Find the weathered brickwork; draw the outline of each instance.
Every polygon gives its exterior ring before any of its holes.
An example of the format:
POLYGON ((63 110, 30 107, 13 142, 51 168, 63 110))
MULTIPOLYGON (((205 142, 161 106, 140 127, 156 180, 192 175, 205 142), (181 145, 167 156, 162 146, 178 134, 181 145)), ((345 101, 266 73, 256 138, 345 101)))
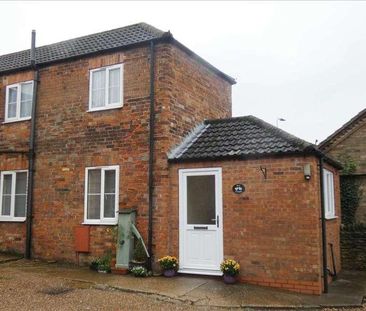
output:
POLYGON ((158 77, 156 81, 156 99, 157 121, 155 133, 156 142, 155 149, 154 180, 155 191, 154 200, 154 233, 155 259, 167 254, 167 243, 161 241, 169 241, 170 235, 168 228, 168 220, 166 216, 169 212, 170 206, 170 183, 167 156, 170 150, 182 141, 184 137, 205 119, 231 117, 231 85, 226 81, 220 78, 205 67, 179 49, 168 44, 158 46, 156 70, 158 77))
MULTIPOLYGON (((282 288, 305 293, 320 294, 322 282, 320 208, 319 176, 317 166, 318 162, 315 157, 289 157, 284 158, 238 161, 226 161, 174 164, 170 168, 171 184, 171 203, 169 213, 169 219, 171 235, 169 249, 171 253, 178 255, 179 220, 178 187, 178 170, 182 168, 222 167, 223 203, 224 257, 237 259, 241 265, 240 279, 245 282, 282 288), (312 171, 312 177, 310 181, 304 180, 303 165, 310 162, 312 171), (232 192, 232 185, 242 183, 247 187, 243 194, 237 195, 232 192), (267 168, 267 179, 265 179, 260 169, 261 166, 267 168)), ((328 242, 333 242, 335 247, 335 254, 339 270, 340 258, 338 243, 339 227, 327 223, 328 242)), ((339 197, 336 197, 336 209, 339 214, 339 197)), ((339 176, 335 174, 335 183, 337 188, 339 176)))
MULTIPOLYGON (((149 115, 150 91, 150 69, 149 48, 142 47, 125 51, 61 63, 40 69, 37 115, 33 234, 33 253, 35 257, 75 262, 74 241, 74 228, 84 221, 84 199, 85 167, 96 166, 120 165, 120 189, 119 208, 138 208, 137 226, 147 242, 148 206, 149 115), (89 89, 89 69, 124 62, 124 104, 122 108, 88 113, 89 89)), ((158 242, 169 236, 164 213, 168 205, 169 195, 166 191, 169 187, 167 153, 176 144, 198 123, 206 119, 231 116, 231 85, 183 52, 169 44, 161 44, 156 47, 155 104, 156 114, 154 180, 156 187, 154 198, 155 209, 154 226, 154 247, 159 255, 167 253, 166 244, 158 242)), ((28 149, 30 120, 0 125, 1 149, 28 149)), ((99 256, 110 249, 114 253, 114 226, 90 226, 90 256, 99 256)), ((5 237, 0 244, 0 249, 13 248, 20 252, 24 251, 24 224, 0 223, 0 236, 5 237)), ((32 79, 32 74, 28 72, 0 77, 0 102, 5 104, 5 85, 32 79)), ((13 155, 1 155, 0 170, 27 168, 27 159, 24 155, 22 164, 7 164, 13 155)), ((0 104, 0 116, 4 117, 4 104, 0 104)), ((81 260, 88 260, 88 256, 82 255, 81 260)))
POLYGON ((353 160, 357 166, 356 171, 354 174, 357 179, 360 183, 362 189, 364 190, 361 199, 356 215, 357 222, 366 223, 366 191, 363 189, 366 189, 366 112, 363 117, 358 120, 354 124, 350 124, 347 128, 342 131, 322 147, 323 151, 332 157, 341 161, 348 157, 353 160))
POLYGON ((342 265, 343 269, 350 270, 359 270, 366 271, 366 228, 360 229, 341 230, 341 243, 342 265))

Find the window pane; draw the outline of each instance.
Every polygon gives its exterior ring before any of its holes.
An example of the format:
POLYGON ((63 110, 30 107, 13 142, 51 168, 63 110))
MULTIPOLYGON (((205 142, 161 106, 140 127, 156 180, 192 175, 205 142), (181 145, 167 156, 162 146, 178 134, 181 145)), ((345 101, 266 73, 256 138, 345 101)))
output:
POLYGON ((99 169, 95 169, 93 170, 88 170, 88 194, 100 194, 101 192, 101 170, 99 169))
POLYGON ((2 204, 2 208, 1 215, 6 216, 10 216, 11 199, 11 196, 9 195, 3 195, 2 204))
POLYGON ((32 102, 32 96, 33 90, 32 83, 21 84, 21 94, 20 113, 20 117, 29 117, 31 116, 32 102))
POLYGON ((15 204, 14 217, 25 217, 26 205, 26 195, 22 195, 24 194, 20 195, 16 195, 15 198, 15 204))
POLYGON ((91 103, 92 108, 101 107, 105 106, 105 97, 106 77, 106 70, 104 69, 102 70, 96 71, 92 73, 92 105, 91 103))
POLYGON ((115 178, 116 174, 115 170, 109 170, 105 171, 105 193, 112 193, 114 194, 116 192, 115 187, 115 178))
POLYGON ((17 87, 11 87, 13 88, 9 88, 8 97, 8 102, 7 109, 8 107, 7 116, 9 118, 15 118, 16 116, 17 95, 17 87))
POLYGON ((25 172, 19 172, 21 173, 16 173, 16 189, 15 193, 18 194, 26 194, 27 182, 27 173, 25 172))
POLYGON ((12 186, 12 175, 4 175, 3 184, 4 182, 3 189, 3 194, 9 194, 9 195, 11 194, 12 186))
POLYGON ((10 216, 11 201, 12 183, 12 175, 4 175, 3 178, 3 189, 2 206, 1 215, 8 216, 10 216))
POLYGON ((215 175, 209 175, 205 176, 187 176, 187 218, 188 224, 215 224, 216 213, 215 198, 215 175))
POLYGON ((105 194, 104 199, 104 217, 109 218, 114 218, 116 217, 115 208, 115 194, 105 194))
POLYGON ((121 82, 120 81, 120 68, 116 68, 118 69, 113 69, 109 71, 109 104, 114 104, 119 103, 121 102, 120 95, 121 82))
POLYGON ((100 195, 88 195, 87 217, 87 219, 100 219, 100 195))

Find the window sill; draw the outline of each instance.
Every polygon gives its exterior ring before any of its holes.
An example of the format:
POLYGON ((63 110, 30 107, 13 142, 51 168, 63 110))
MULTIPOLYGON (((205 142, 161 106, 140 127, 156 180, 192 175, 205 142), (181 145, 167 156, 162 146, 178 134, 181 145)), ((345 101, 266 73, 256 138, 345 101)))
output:
POLYGON ((107 107, 94 108, 92 109, 87 110, 87 112, 91 113, 92 112, 98 112, 102 111, 115 109, 119 109, 123 107, 123 104, 118 104, 120 105, 115 105, 107 107))
POLYGON ((25 217, 17 218, 0 217, 0 222, 12 222, 23 223, 27 220, 26 219, 25 217))
POLYGON ((94 225, 109 226, 114 226, 118 224, 118 223, 117 219, 116 221, 110 222, 95 222, 85 221, 81 224, 84 225, 94 225))
POLYGON ((2 123, 2 124, 6 124, 20 122, 27 121, 31 120, 31 117, 27 117, 29 118, 25 118, 13 120, 7 120, 3 122, 2 123))
POLYGON ((330 220, 334 220, 338 219, 338 216, 333 216, 329 217, 325 217, 326 222, 327 221, 330 220))

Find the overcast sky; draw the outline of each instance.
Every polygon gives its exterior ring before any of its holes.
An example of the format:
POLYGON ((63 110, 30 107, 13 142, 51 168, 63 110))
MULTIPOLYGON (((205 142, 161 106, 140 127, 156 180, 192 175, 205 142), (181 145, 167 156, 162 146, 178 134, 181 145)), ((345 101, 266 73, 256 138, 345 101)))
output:
POLYGON ((281 128, 310 142, 321 141, 342 125, 366 106, 366 2, 304 2, 227 2, 157 2, 153 1, 143 2, 26 2, 0 2, 0 55, 30 48, 30 29, 37 29, 37 46, 48 44, 88 34, 115 28, 143 21, 165 31, 170 30, 174 37, 218 68, 236 79, 237 83, 233 88, 233 116, 254 115, 275 125, 278 117, 287 119, 279 124, 281 128))

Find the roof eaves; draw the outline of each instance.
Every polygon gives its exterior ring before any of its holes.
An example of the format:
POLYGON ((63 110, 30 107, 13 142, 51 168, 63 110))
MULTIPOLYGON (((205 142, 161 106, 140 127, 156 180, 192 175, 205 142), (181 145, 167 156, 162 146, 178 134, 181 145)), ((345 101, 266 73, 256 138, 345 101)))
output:
POLYGON ((293 156, 302 156, 314 154, 314 153, 305 152, 301 151, 293 151, 291 152, 287 152, 265 153, 256 153, 243 155, 239 155, 235 154, 236 155, 216 156, 195 157, 185 158, 179 158, 169 159, 168 161, 171 163, 178 163, 197 162, 204 161, 202 162, 210 161, 214 161, 237 160, 248 160, 268 158, 274 157, 293 156))
POLYGON ((340 134, 350 126, 351 126, 360 119, 364 117, 366 114, 366 108, 365 108, 338 129, 321 142, 319 143, 318 147, 321 148, 325 147, 325 145, 326 145, 337 136, 340 134))

